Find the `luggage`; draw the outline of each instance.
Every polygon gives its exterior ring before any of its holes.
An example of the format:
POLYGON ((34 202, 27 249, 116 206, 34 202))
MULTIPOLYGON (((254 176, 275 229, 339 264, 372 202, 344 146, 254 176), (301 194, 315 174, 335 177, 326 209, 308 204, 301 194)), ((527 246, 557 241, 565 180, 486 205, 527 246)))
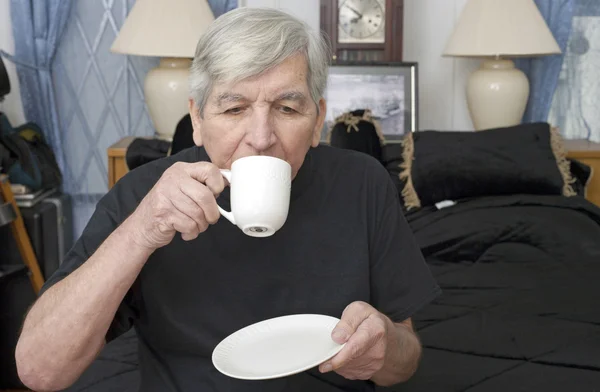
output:
POLYGON ((73 210, 72 201, 69 195, 58 192, 46 198, 41 203, 48 203, 53 205, 56 207, 57 215, 56 225, 57 239, 58 265, 60 265, 64 259, 64 257, 73 245, 73 210))
MULTIPOLYGON (((55 193, 39 201, 31 207, 20 207, 21 214, 45 281, 56 271, 73 244, 72 200, 68 195, 61 193, 55 193)), ((0 242, 6 251, 2 254, 9 259, 5 262, 22 263, 20 255, 10 233, 10 231, 0 236, 0 242)))

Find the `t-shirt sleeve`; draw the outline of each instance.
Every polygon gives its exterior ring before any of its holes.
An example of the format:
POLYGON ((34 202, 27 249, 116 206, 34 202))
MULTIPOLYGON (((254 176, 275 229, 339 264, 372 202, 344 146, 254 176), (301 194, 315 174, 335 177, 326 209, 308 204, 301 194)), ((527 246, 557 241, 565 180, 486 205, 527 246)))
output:
MULTIPOLYGON (((41 296, 51 287, 66 277, 78 268, 90 258, 96 250, 112 232, 116 229, 119 224, 115 213, 111 212, 101 200, 98 204, 93 214, 89 220, 82 234, 75 244, 66 255, 63 261, 59 267, 44 284, 40 293, 41 296)), ((129 290, 119 307, 116 313, 113 321, 106 335, 106 340, 110 341, 129 330, 132 326, 137 313, 133 298, 132 290, 129 290)), ((110 199, 110 192, 108 196, 110 199)))
POLYGON ((385 314, 394 322, 400 322, 410 317, 418 310, 430 302, 441 293, 440 289, 424 259, 421 251, 409 225, 402 211, 398 193, 389 176, 385 170, 377 170, 377 174, 372 176, 374 180, 373 200, 374 204, 370 209, 373 213, 371 221, 370 250, 371 276, 371 293, 372 305, 385 314))

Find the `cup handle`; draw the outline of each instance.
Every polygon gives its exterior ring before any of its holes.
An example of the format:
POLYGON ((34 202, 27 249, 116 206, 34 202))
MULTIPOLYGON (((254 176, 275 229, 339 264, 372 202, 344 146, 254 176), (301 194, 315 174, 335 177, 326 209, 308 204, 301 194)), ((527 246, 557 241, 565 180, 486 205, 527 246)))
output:
MULTIPOLYGON (((232 224, 236 225, 236 223, 232 212, 226 211, 217 204, 219 210, 222 216, 229 220, 232 224)), ((223 177, 231 184, 231 171, 226 169, 220 169, 220 171, 223 177)))

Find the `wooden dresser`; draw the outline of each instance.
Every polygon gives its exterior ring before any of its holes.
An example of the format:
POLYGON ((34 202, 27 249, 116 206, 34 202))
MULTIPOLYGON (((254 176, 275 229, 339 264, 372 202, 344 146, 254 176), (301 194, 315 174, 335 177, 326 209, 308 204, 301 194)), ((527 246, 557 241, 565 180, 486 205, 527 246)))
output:
MULTIPOLYGON (((589 181, 586 198, 600 207, 600 143, 596 143, 583 140, 565 140, 565 146, 568 152, 567 157, 576 159, 586 164, 592 168, 592 177, 589 181)), ((108 174, 109 188, 111 188, 128 170, 125 158, 127 148, 135 137, 125 137, 108 148, 108 174)))

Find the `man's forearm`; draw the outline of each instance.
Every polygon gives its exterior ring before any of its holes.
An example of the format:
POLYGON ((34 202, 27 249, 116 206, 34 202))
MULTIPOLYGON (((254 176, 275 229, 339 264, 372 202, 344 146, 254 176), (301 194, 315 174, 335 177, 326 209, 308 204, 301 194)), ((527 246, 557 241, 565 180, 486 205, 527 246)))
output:
POLYGON ((151 252, 145 248, 137 246, 131 235, 133 230, 128 229, 127 220, 109 236, 86 263, 52 287, 38 299, 27 315, 16 351, 17 368, 22 381, 34 390, 54 390, 63 389, 74 382, 89 365, 104 345, 105 335, 123 298, 135 280, 151 252))
POLYGON ((388 324, 388 344, 383 368, 374 375, 371 379, 373 382, 381 386, 388 386, 407 381, 416 372, 422 351, 420 342, 412 327, 411 321, 404 323, 394 323, 387 318, 388 324))

